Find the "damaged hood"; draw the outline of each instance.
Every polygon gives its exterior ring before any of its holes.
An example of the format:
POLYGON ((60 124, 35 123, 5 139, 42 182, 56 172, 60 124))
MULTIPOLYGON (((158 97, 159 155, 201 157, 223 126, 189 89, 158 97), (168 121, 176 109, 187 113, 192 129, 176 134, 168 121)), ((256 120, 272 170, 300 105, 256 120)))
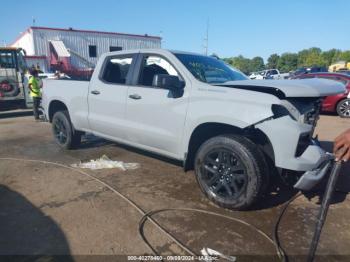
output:
POLYGON ((232 88, 236 88, 260 92, 272 94, 280 98, 291 97, 321 97, 339 94, 344 93, 346 90, 344 85, 336 81, 324 79, 316 78, 310 79, 282 80, 249 80, 231 81, 220 84, 215 84, 218 86, 223 86, 232 88))

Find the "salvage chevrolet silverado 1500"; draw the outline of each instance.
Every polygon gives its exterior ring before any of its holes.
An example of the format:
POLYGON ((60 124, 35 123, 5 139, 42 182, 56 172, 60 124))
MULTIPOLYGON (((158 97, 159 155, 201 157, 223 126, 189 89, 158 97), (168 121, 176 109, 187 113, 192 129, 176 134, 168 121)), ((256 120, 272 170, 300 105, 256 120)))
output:
POLYGON ((298 179, 296 184, 300 189, 310 188, 317 183, 328 159, 327 154, 312 137, 323 97, 345 92, 344 86, 334 81, 319 79, 295 80, 247 80, 246 76, 215 58, 190 53, 155 49, 105 53, 100 58, 90 82, 63 80, 46 80, 43 96, 43 105, 46 117, 52 124, 52 131, 55 139, 59 146, 68 149, 78 145, 84 132, 90 132, 98 136, 182 161, 186 170, 194 169, 199 186, 206 196, 220 206, 233 209, 245 209, 252 205, 267 189, 269 178, 273 173, 291 173, 298 179))

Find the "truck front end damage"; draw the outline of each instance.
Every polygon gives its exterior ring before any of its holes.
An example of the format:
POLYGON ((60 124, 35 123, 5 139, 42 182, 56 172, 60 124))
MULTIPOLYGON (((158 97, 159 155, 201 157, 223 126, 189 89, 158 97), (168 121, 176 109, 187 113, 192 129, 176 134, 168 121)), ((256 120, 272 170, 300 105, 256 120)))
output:
POLYGON ((248 90, 256 92, 267 93, 279 98, 279 102, 271 105, 272 116, 252 125, 257 129, 261 130, 269 139, 273 149, 275 166, 285 173, 293 173, 294 177, 300 180, 294 185, 301 189, 305 190, 310 189, 318 183, 326 172, 322 172, 329 161, 330 155, 320 147, 319 143, 314 136, 314 132, 321 108, 323 98, 327 96, 344 93, 345 91, 344 85, 334 81, 323 79, 305 79, 301 80, 264 80, 236 81, 220 84, 228 87, 248 90))
POLYGON ((268 136, 273 147, 276 167, 281 169, 281 172, 292 173, 296 176, 297 181, 295 187, 302 190, 309 190, 315 186, 325 175, 328 168, 327 164, 331 158, 331 155, 321 148, 317 139, 314 135, 314 131, 318 121, 321 108, 322 98, 286 98, 278 105, 272 105, 272 111, 274 115, 270 120, 254 125, 268 136))

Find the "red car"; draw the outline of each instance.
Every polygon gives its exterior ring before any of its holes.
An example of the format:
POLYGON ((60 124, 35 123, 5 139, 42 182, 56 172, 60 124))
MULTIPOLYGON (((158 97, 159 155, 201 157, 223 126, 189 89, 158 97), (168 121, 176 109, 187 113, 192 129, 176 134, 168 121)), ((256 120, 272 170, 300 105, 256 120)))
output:
POLYGON ((350 89, 350 75, 343 74, 339 73, 328 73, 325 72, 321 73, 312 73, 300 75, 294 78, 295 79, 319 78, 323 78, 333 80, 340 82, 344 84, 346 88, 346 93, 337 95, 331 96, 326 97, 322 105, 322 111, 327 112, 335 112, 341 117, 350 118, 350 97, 349 93, 350 89))

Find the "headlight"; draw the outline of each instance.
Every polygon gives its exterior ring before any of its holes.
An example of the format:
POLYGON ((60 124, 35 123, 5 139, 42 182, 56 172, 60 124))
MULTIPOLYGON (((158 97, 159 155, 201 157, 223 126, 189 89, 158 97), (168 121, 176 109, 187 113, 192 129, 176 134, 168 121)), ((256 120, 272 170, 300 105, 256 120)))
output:
POLYGON ((299 121, 300 117, 300 113, 296 107, 292 104, 286 100, 282 100, 281 102, 283 103, 279 104, 273 104, 272 107, 272 112, 274 113, 274 117, 277 118, 289 115, 291 118, 297 121, 299 121))
POLYGON ((288 115, 293 119, 298 122, 315 126, 318 119, 322 101, 319 99, 314 99, 297 98, 293 99, 287 100, 282 100, 280 104, 273 104, 272 109, 275 118, 276 118, 288 115))

